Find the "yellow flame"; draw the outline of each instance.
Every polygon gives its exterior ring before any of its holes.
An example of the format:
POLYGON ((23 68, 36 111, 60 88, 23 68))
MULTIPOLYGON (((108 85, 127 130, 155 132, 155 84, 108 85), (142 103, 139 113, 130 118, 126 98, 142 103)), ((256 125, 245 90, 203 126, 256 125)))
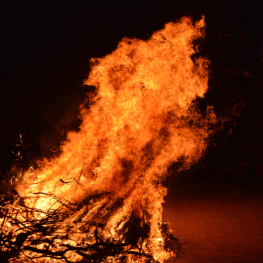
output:
MULTIPOLYGON (((194 25, 190 18, 185 17, 176 23, 168 23, 162 30, 155 32, 148 41, 124 38, 119 44, 116 50, 103 58, 91 59, 91 71, 84 84, 96 86, 96 94, 90 101, 91 106, 88 110, 83 104, 80 108, 82 123, 78 132, 69 132, 65 143, 61 146, 62 152, 59 156, 50 160, 43 160, 38 170, 27 172, 24 177, 24 183, 18 186, 19 195, 30 197, 28 204, 40 209, 47 209, 52 206, 57 208, 53 196, 61 197, 73 201, 82 201, 92 193, 111 193, 112 196, 124 198, 124 204, 108 222, 107 228, 118 232, 117 223, 133 212, 137 217, 141 217, 144 209, 150 215, 149 219, 151 226, 151 253, 156 260, 162 261, 171 255, 163 250, 164 242, 161 233, 160 226, 162 222, 162 204, 166 189, 158 183, 161 179, 165 178, 167 169, 174 161, 183 160, 186 168, 199 159, 206 147, 209 134, 208 127, 216 118, 210 106, 207 119, 202 119, 198 111, 194 111, 193 102, 197 97, 203 97, 208 88, 208 60, 203 58, 192 60, 191 56, 196 52, 192 40, 204 37, 203 30, 205 26, 204 17, 194 25)), ((106 196, 101 202, 114 202, 106 196)), ((93 217, 91 212, 87 217, 93 217)))

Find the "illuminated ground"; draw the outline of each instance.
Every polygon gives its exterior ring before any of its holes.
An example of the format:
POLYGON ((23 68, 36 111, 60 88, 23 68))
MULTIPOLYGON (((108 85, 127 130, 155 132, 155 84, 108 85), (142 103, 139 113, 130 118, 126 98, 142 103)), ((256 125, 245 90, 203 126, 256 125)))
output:
POLYGON ((170 188, 164 207, 164 215, 170 223, 175 235, 183 245, 185 251, 177 262, 182 263, 263 263, 263 184, 261 179, 248 177, 246 178, 212 178, 210 177, 199 179, 195 176, 184 175, 185 177, 170 178, 167 184, 170 188))

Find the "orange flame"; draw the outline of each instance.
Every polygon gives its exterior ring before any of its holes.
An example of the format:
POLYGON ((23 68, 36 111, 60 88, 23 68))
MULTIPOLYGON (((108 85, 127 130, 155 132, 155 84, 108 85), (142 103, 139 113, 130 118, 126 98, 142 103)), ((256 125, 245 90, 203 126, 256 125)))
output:
POLYGON ((162 261, 170 257, 170 253, 164 251, 164 241, 161 234, 160 226, 162 222, 162 205, 166 190, 159 182, 165 178, 168 167, 174 162, 183 160, 185 169, 201 157, 207 145, 207 139, 210 134, 208 130, 209 126, 216 121, 212 107, 208 108, 207 116, 202 119, 200 113, 196 111, 193 102, 198 97, 203 97, 208 88, 208 68, 209 62, 203 58, 192 60, 191 57, 196 51, 193 44, 193 40, 204 36, 203 30, 205 26, 204 17, 194 25, 190 18, 183 17, 180 22, 166 24, 164 29, 154 33, 148 41, 124 38, 119 44, 117 49, 105 57, 91 60, 92 69, 85 84, 95 86, 97 90, 91 101, 92 105, 88 110, 83 104, 80 108, 82 123, 78 132, 69 132, 65 143, 61 146, 62 152, 59 156, 50 160, 43 160, 38 170, 27 172, 17 188, 21 196, 28 197, 28 205, 41 209, 46 209, 57 206, 52 196, 62 197, 70 201, 82 201, 88 196, 95 193, 110 193, 111 200, 107 197, 101 200, 99 206, 103 206, 103 202, 112 202, 118 198, 123 198, 124 204, 108 222, 107 227, 113 235, 118 234, 119 222, 133 213, 137 217, 142 217, 147 211, 147 219, 150 223, 151 229, 150 237, 151 241, 150 249, 154 259, 162 261))

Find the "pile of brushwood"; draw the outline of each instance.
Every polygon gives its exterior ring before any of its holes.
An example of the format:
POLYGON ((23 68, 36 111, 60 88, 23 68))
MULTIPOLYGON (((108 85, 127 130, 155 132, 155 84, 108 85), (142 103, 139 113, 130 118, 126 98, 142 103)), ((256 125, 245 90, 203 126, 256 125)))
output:
MULTIPOLYGON (((11 194, 1 195, 0 208, 0 262, 76 262, 113 262, 131 262, 131 257, 134 262, 158 262, 149 254, 142 249, 142 245, 147 246, 147 240, 149 236, 150 228, 148 224, 141 218, 139 218, 132 214, 128 220, 123 225, 117 239, 112 237, 110 231, 106 232, 105 227, 109 219, 123 204, 123 200, 117 199, 96 209, 95 215, 87 217, 87 215, 94 205, 103 198, 105 198, 105 194, 89 196, 85 201, 80 204, 76 203, 71 203, 65 200, 54 197, 61 207, 55 209, 50 208, 47 212, 26 206, 25 201, 15 190, 10 190, 11 194)), ((162 229, 165 240, 165 249, 168 251, 173 251, 178 255, 180 251, 180 245, 178 241, 170 232, 167 223, 164 221, 162 229)), ((42 196, 45 193, 35 193, 42 196)), ((108 196, 109 200, 112 200, 112 196, 108 196)))

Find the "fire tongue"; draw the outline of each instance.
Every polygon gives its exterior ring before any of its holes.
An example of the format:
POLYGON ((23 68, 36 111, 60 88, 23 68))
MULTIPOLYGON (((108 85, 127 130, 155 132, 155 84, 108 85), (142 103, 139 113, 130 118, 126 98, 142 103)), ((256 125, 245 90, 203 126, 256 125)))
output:
POLYGON ((162 205, 166 190, 161 184, 166 174, 167 169, 173 162, 180 161, 185 169, 199 159, 205 149, 209 135, 208 127, 217 120, 210 106, 205 118, 192 105, 196 97, 203 97, 208 87, 208 61, 202 57, 194 60, 190 58, 196 51, 192 43, 194 39, 203 37, 204 18, 194 25, 190 18, 183 18, 179 23, 167 23, 164 29, 154 33, 148 41, 124 38, 119 44, 117 49, 105 57, 91 60, 91 71, 85 84, 96 86, 96 95, 89 99, 90 108, 85 108, 84 103, 80 108, 82 123, 78 132, 69 132, 67 141, 62 145, 62 154, 54 159, 41 161, 39 170, 26 172, 23 181, 16 186, 20 196, 19 205, 35 211, 31 213, 32 220, 27 220, 27 224, 32 226, 21 232, 25 234, 24 252, 19 255, 25 261, 25 255, 32 257, 35 262, 43 262, 43 257, 48 257, 56 262, 66 261, 71 262, 148 262, 162 262, 174 253, 167 247, 167 227, 162 218, 162 205), (50 217, 54 219, 51 226, 49 221, 44 219, 50 217), (38 223, 37 227, 32 223, 33 219, 38 223), (36 258, 39 254, 43 256, 41 260, 36 258))

